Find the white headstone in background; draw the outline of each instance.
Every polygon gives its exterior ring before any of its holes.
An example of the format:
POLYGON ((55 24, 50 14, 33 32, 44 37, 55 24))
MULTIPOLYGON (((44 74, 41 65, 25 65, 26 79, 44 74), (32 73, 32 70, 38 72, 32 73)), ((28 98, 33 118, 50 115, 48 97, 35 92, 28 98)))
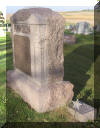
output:
POLYGON ((74 33, 77 34, 82 34, 87 35, 91 33, 92 33, 93 29, 88 22, 80 22, 76 24, 76 29, 74 33))

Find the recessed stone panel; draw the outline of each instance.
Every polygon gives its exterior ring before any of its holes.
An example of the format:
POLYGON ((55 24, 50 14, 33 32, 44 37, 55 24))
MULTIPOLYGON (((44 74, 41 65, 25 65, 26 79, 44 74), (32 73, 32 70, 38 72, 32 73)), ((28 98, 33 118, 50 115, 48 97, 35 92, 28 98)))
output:
POLYGON ((30 32, 30 26, 27 24, 15 24, 14 27, 15 32, 20 32, 29 34, 30 32))
POLYGON ((14 37, 14 48, 15 62, 15 67, 28 74, 31 75, 31 63, 30 48, 30 41, 28 37, 16 35, 14 37))

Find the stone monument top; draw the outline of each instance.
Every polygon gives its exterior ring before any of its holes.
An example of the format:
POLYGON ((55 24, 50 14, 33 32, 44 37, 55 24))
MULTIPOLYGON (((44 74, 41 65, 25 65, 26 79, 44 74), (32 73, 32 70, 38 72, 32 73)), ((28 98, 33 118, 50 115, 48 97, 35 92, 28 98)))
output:
POLYGON ((64 20, 62 16, 55 12, 50 9, 46 8, 28 8, 30 9, 25 9, 17 11, 11 18, 11 22, 15 24, 17 23, 21 23, 36 24, 49 24, 50 22, 53 23, 53 21, 58 20, 62 21, 62 23, 63 25, 65 21, 64 20))

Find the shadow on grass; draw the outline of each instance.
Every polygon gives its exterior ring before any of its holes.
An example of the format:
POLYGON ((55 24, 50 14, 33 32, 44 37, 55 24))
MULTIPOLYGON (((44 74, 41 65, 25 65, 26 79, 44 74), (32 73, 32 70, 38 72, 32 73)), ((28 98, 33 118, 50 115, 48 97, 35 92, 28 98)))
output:
POLYGON ((76 123, 70 122, 64 122, 66 123, 62 122, 32 122, 34 123, 30 122, 26 123, 28 122, 8 122, 1 128, 91 128, 89 127, 94 128, 94 124, 93 123, 89 123, 85 122, 87 123, 75 122, 76 123))
POLYGON ((0 56, 0 60, 1 60, 10 56, 12 56, 12 53, 8 53, 7 55, 6 53, 0 56))
POLYGON ((96 109, 97 107, 97 119, 100 120, 100 32, 98 33, 99 32, 95 32, 94 35, 94 45, 95 43, 94 48, 94 63, 95 61, 94 68, 94 77, 95 75, 94 83, 95 89, 94 90, 95 95, 94 99, 95 97, 94 101, 94 105, 96 109))
MULTIPOLYGON (((74 97, 75 101, 78 95, 81 91, 85 87, 86 83, 90 77, 87 73, 87 72, 90 68, 92 63, 94 62, 94 73, 95 77, 94 82, 94 92, 92 92, 92 90, 91 89, 85 90, 84 95, 80 100, 81 100, 92 105, 94 105, 94 106, 97 110, 97 119, 99 119, 100 121, 100 97, 96 97, 97 93, 99 93, 97 86, 96 88, 97 84, 96 86, 98 79, 98 78, 100 75, 99 71, 100 63, 99 56, 100 58, 100 45, 95 45, 89 44, 91 45, 85 45, 81 46, 76 49, 71 53, 69 55, 65 56, 64 67, 65 69, 64 80, 68 80, 72 82, 75 85, 74 90, 74 97), (92 102, 88 99, 89 95, 90 97, 92 93, 94 93, 94 98, 92 102), (97 61, 99 62, 96 62, 97 61)), ((98 84, 99 87, 100 83, 100 81, 98 84)), ((100 96, 99 94, 97 95, 100 96)))
POLYGON ((0 81, 0 86, 1 86, 6 83, 6 77, 5 79, 6 73, 5 71, 2 72, 0 72, 0 78, 1 76, 0 81))
POLYGON ((79 34, 81 35, 77 34, 79 35, 76 34, 77 43, 84 42, 85 41, 89 41, 89 42, 93 41, 94 36, 93 33, 89 35, 87 35, 79 34))
POLYGON ((64 62, 64 69, 65 67, 64 74, 64 80, 66 80, 70 81, 75 85, 74 90, 74 99, 76 99, 78 94, 79 94, 84 87, 85 87, 86 83, 90 77, 87 73, 91 66, 94 60, 93 49, 94 46, 91 44, 89 45, 83 45, 74 50, 73 52, 66 56, 65 55, 64 62))
POLYGON ((6 42, 5 41, 5 40, 1 41, 0 42, 1 44, 6 42))
POLYGON ((8 50, 13 47, 9 44, 3 44, 1 45, 0 46, 0 50, 1 52, 4 51, 8 50))

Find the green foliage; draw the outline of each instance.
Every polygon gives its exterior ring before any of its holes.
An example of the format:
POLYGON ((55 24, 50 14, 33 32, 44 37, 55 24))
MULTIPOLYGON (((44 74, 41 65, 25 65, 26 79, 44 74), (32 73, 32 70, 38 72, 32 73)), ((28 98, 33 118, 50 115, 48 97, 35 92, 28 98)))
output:
MULTIPOLYGON (((75 85, 74 90, 74 99, 76 100, 77 98, 81 99, 81 100, 86 102, 91 105, 93 105, 94 93, 94 67, 93 63, 94 59, 94 51, 93 38, 93 34, 89 35, 86 35, 88 36, 82 35, 76 35, 77 41, 78 42, 74 45, 64 45, 64 68, 65 66, 64 75, 64 79, 70 81, 75 85)), ((69 31, 68 34, 70 34, 69 31)))
POLYGON ((69 35, 71 35, 73 33, 69 31, 71 30, 66 29, 64 33, 64 34, 69 35))
POLYGON ((0 10, 0 15, 4 15, 3 14, 0 10))
POLYGON ((3 14, 0 10, 0 26, 4 26, 3 25, 5 21, 4 16, 3 18, 3 14))

